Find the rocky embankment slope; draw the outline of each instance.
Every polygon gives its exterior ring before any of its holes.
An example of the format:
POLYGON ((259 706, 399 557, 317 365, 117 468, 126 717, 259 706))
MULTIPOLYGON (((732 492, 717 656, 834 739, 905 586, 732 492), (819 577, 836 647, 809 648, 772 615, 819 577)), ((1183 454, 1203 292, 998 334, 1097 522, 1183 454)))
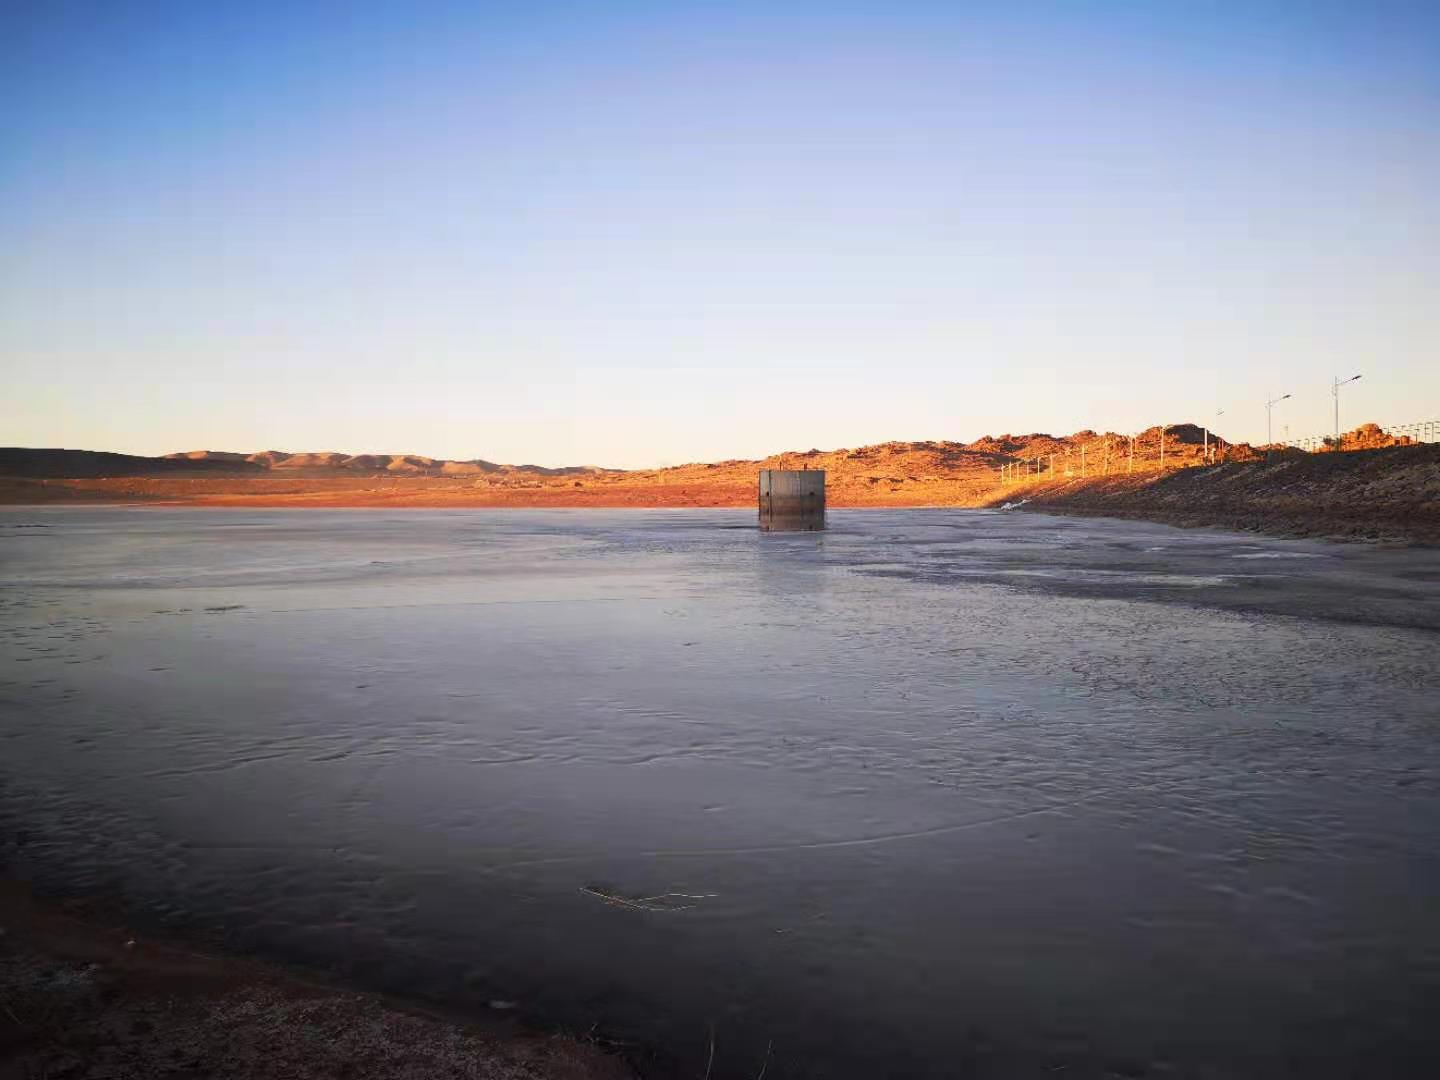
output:
POLYGON ((1145 519, 1190 526, 1217 526, 1287 535, 1396 540, 1440 544, 1440 443, 1332 453, 1276 452, 1272 459, 1179 469, 1162 475, 1118 475, 1033 481, 1011 487, 991 498, 991 505, 1026 499, 1025 510, 1145 519))

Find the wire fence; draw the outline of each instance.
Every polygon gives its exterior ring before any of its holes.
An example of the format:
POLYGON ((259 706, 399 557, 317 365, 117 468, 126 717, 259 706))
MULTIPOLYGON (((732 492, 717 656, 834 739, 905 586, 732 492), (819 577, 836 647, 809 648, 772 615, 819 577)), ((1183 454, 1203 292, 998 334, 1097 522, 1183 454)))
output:
MULTIPOLYGON (((1425 443, 1440 442, 1440 419, 1399 424, 1383 424, 1378 426, 1387 434, 1396 438, 1408 438, 1417 443, 1425 443)), ((1297 439, 1286 439, 1283 445, 1311 452, 1316 452, 1327 449, 1333 444, 1333 435, 1300 437, 1297 439)))
MULTIPOLYGON (((1179 444, 1161 439, 1141 440, 1139 436, 1104 436, 1078 447, 1062 448, 1051 453, 1023 455, 996 467, 1000 483, 1007 485, 1062 478, 1105 476, 1176 469, 1224 461, 1228 444, 1211 433, 1207 443, 1198 448, 1192 443, 1179 444)), ((1417 443, 1440 442, 1440 419, 1399 424, 1379 425, 1382 431, 1394 438, 1407 438, 1417 443)), ((1329 449, 1333 436, 1315 436, 1298 439, 1286 439, 1282 445, 1312 452, 1329 449)))
POLYGON ((1060 478, 1108 476, 1167 470, 1222 461, 1227 444, 1212 433, 1207 442, 1198 447, 1190 443, 1179 443, 1172 437, 1143 440, 1140 436, 1113 435, 1100 437, 1079 447, 1059 448, 1049 453, 1024 455, 997 467, 1000 482, 1005 485, 1060 478))

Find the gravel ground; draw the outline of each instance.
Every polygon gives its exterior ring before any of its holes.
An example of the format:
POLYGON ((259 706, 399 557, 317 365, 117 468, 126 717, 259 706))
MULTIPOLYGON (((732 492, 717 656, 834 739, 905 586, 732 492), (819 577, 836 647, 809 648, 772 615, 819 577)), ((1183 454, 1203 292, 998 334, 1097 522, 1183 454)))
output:
POLYGON ((158 1077, 274 1078, 471 1078, 475 1080, 614 1080, 633 1075, 622 1062, 588 1043, 558 1035, 543 1036, 504 1022, 463 1023, 385 999, 308 982, 294 974, 246 960, 197 954, 174 945, 134 940, 123 927, 102 926, 32 900, 20 886, 6 882, 0 896, 0 1080, 125 1080, 158 1077))

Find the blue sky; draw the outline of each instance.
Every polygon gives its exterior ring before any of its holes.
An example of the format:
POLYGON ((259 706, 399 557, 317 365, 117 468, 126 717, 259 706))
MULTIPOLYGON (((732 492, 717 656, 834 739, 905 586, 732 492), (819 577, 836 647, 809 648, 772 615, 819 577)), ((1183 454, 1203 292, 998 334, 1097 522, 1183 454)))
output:
POLYGON ((1218 427, 1234 440, 1263 437, 1266 393, 1295 395, 1276 410, 1276 436, 1329 431, 1331 375, 1365 374, 1345 391, 1343 421, 1433 419, 1440 411, 1440 6, 1433 3, 566 3, 11 3, 0 16, 0 444, 159 452, 196 448, 413 452, 460 458, 639 466, 880 441, 1136 427, 1226 412, 1218 427))

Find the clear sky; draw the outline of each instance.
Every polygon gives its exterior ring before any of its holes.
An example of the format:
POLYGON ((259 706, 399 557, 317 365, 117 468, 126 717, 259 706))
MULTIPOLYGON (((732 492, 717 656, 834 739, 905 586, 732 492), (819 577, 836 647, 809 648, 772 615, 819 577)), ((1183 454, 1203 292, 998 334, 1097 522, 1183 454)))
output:
POLYGON ((1331 375, 1365 374, 1342 392, 1345 423, 1440 417, 1440 4, 1386 2, 995 2, 460 3, 8 1, 0 19, 0 444, 160 452, 198 448, 402 452, 519 462, 639 466, 898 439, 971 439, 987 433, 1131 428, 1227 411, 1218 428, 1233 440, 1264 437, 1266 392, 1295 395, 1276 409, 1276 437, 1329 431, 1331 375))

